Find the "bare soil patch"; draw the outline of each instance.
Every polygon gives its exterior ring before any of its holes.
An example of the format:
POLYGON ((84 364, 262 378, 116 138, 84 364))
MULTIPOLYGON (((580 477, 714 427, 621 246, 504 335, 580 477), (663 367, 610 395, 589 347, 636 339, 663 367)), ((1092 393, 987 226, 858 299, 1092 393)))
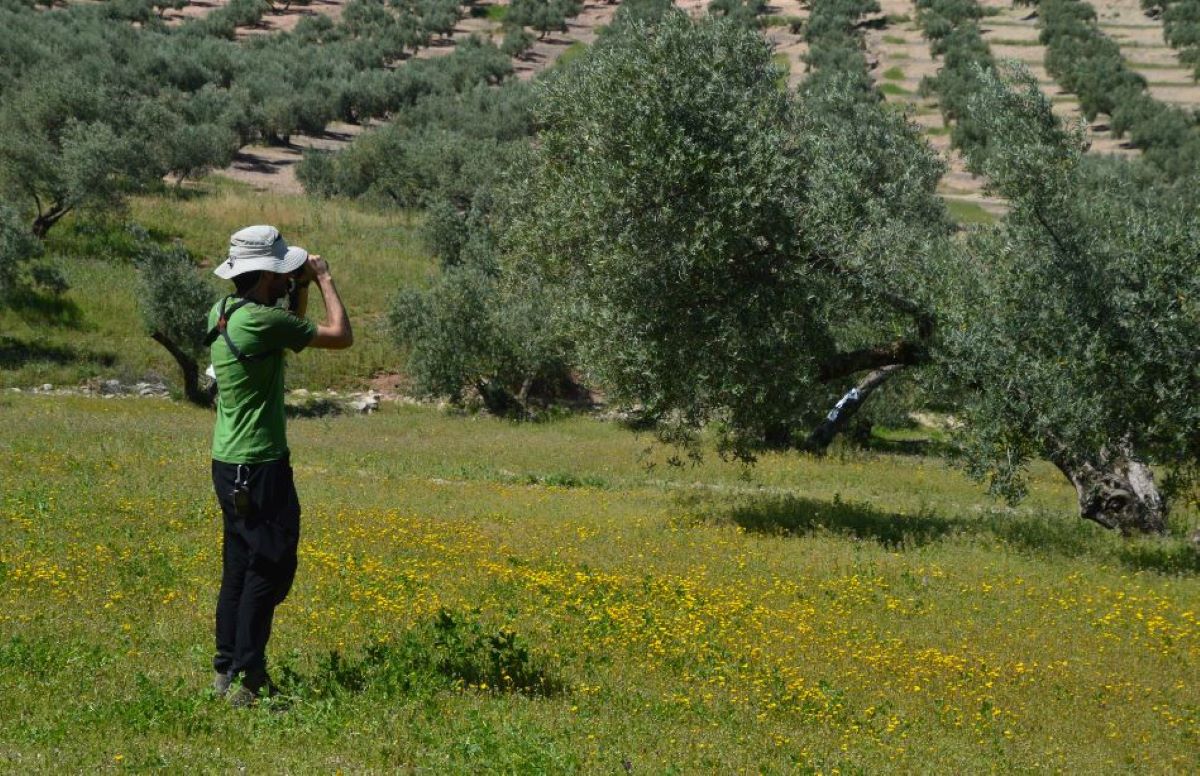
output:
POLYGON ((304 191, 295 174, 295 166, 303 157, 304 151, 312 148, 331 150, 343 147, 372 125, 354 125, 334 121, 321 136, 293 135, 289 146, 245 146, 238 152, 231 166, 217 173, 226 177, 246 183, 259 190, 267 190, 291 194, 300 194, 304 191))

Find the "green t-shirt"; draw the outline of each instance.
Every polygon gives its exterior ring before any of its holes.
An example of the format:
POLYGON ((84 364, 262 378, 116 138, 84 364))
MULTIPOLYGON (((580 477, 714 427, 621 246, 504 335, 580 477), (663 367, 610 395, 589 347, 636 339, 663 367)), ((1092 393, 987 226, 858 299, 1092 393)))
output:
MULTIPOLYGON (((212 343, 210 353, 218 388, 217 415, 213 438, 212 456, 215 460, 227 463, 262 463, 281 459, 287 456, 284 407, 284 347, 299 352, 311 342, 316 332, 316 324, 282 309, 250 302, 228 317, 227 330, 232 340, 245 357, 273 350, 269 357, 239 363, 221 335, 212 343)), ((216 327, 220 305, 219 301, 208 314, 208 329, 216 327)), ((227 309, 240 300, 229 297, 226 302, 227 309)))

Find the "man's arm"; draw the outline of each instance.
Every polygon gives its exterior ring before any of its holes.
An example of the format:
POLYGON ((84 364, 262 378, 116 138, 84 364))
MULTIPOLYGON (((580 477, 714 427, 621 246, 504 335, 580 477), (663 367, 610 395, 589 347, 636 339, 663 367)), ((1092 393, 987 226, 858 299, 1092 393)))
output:
POLYGON ((310 283, 306 278, 302 282, 298 282, 295 287, 289 298, 289 311, 298 317, 305 318, 308 306, 309 288, 310 283))
MULTIPOLYGON (((330 349, 344 349, 353 345, 353 334, 348 316, 332 279, 327 262, 319 256, 309 256, 309 270, 321 291, 326 311, 326 321, 317 327, 317 332, 308 347, 330 349)), ((297 300, 307 307, 307 292, 297 300)))

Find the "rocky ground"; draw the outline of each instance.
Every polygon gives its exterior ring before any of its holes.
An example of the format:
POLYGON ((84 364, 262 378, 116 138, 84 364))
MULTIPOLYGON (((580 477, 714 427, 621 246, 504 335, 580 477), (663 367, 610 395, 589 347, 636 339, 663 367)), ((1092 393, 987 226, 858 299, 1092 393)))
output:
MULTIPOLYGON (((296 389, 288 392, 285 397, 286 411, 293 417, 314 417, 344 414, 369 414, 377 410, 382 402, 395 402, 405 404, 421 403, 401 393, 371 389, 364 391, 309 391, 305 389, 296 389)), ((151 379, 127 383, 116 379, 94 379, 77 386, 58 386, 48 383, 28 388, 14 387, 7 389, 7 393, 52 396, 94 396, 110 399, 123 397, 144 398, 171 398, 171 388, 162 379, 151 379)))

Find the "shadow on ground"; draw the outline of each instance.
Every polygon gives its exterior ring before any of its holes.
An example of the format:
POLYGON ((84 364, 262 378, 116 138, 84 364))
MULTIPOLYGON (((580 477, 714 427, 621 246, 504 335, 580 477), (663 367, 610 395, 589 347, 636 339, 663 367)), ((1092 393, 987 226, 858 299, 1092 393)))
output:
POLYGON ((42 294, 30 291, 23 291, 11 296, 6 302, 6 307, 27 323, 34 325, 54 326, 72 329, 80 329, 83 325, 83 313, 78 304, 57 294, 42 294))
POLYGON ((46 363, 61 365, 88 362, 111 368, 116 362, 116 354, 81 351, 67 346, 49 344, 40 342, 28 342, 9 336, 0 335, 0 368, 5 370, 18 369, 32 363, 46 363))
POLYGON ((1116 562, 1131 569, 1184 574, 1200 574, 1200 550, 1181 537, 1123 539, 1085 521, 1054 514, 1014 514, 1001 508, 976 514, 951 516, 924 509, 912 515, 878 509, 868 504, 790 496, 772 495, 739 499, 732 503, 691 504, 705 521, 731 522, 751 533, 776 536, 839 535, 900 550, 916 548, 941 541, 958 540, 998 544, 1023 551, 1116 562))

